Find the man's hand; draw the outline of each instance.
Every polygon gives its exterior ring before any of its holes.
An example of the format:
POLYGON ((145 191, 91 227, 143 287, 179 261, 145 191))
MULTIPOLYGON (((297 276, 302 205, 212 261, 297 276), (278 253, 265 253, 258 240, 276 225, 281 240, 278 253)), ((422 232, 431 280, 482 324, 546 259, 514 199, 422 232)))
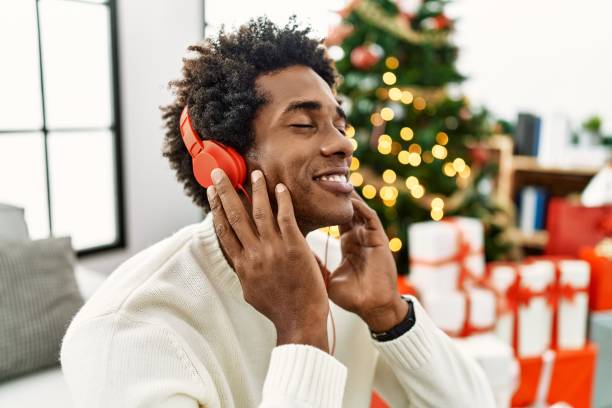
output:
POLYGON ((216 233, 240 280, 245 300, 257 310, 271 320, 277 329, 277 345, 292 343, 310 344, 327 352, 329 347, 327 337, 327 318, 329 307, 325 284, 316 260, 300 230, 294 216, 290 193, 284 185, 278 184, 275 189, 278 211, 275 220, 270 204, 265 179, 260 170, 252 172, 252 218, 246 210, 228 178, 222 170, 216 168, 211 174, 214 185, 207 189, 216 233))
POLYGON ((342 255, 342 261, 340 265, 330 276, 328 291, 329 298, 339 306, 360 316, 373 332, 382 332, 390 329, 404 319, 408 311, 408 304, 400 296, 397 290, 397 271, 395 262, 388 245, 388 239, 381 223, 376 213, 354 191, 351 199, 354 210, 354 215, 351 222, 340 226, 342 255))

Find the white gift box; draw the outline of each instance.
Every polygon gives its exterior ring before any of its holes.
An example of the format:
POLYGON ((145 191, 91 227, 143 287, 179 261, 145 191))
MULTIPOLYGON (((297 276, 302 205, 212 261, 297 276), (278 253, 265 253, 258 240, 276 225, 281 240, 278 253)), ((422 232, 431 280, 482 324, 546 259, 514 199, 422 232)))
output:
POLYGON ((453 217, 440 221, 433 221, 414 223, 409 227, 408 240, 410 259, 410 281, 419 291, 424 292, 433 290, 446 292, 460 288, 460 273, 463 267, 467 268, 473 277, 480 278, 484 275, 485 263, 483 250, 484 232, 482 224, 479 220, 465 217, 453 217))
POLYGON ((503 341, 492 334, 480 334, 468 337, 453 339, 454 343, 466 354, 474 358, 482 368, 492 389, 496 402, 496 408, 510 408, 512 397, 517 388, 519 381, 519 365, 514 355, 512 348, 503 341))
POLYGON ((496 298, 492 291, 481 288, 467 288, 463 291, 454 290, 447 292, 434 291, 422 292, 421 301, 428 315, 437 326, 448 334, 454 336, 465 336, 477 332, 491 331, 494 326, 496 314, 496 298))
POLYGON ((586 339, 589 297, 588 299, 588 287, 590 279, 590 266, 586 261, 578 260, 562 260, 558 262, 559 275, 557 300, 558 298, 556 345, 558 349, 582 349, 585 345, 586 339))

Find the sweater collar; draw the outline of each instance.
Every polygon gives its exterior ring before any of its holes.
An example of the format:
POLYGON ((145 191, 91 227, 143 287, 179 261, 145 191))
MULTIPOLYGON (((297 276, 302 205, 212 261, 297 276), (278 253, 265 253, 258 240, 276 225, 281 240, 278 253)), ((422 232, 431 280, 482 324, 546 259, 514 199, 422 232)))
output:
POLYGON ((219 241, 214 228, 212 212, 209 212, 198 226, 195 233, 195 243, 194 250, 200 260, 205 268, 205 273, 218 284, 221 288, 226 290, 233 295, 243 298, 243 293, 241 285, 235 270, 231 267, 221 249, 219 241))

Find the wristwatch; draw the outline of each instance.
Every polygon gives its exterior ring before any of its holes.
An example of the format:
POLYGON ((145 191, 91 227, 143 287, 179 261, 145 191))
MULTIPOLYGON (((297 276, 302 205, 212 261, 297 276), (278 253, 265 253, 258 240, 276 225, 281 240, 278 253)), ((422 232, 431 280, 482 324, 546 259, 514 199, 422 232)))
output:
POLYGON ((376 340, 382 342, 393 340, 399 337, 410 330, 414 325, 416 321, 414 311, 414 307, 412 301, 409 297, 402 295, 401 297, 406 300, 409 306, 409 309, 405 318, 399 323, 395 326, 388 330, 383 332, 374 332, 370 330, 371 337, 376 340))

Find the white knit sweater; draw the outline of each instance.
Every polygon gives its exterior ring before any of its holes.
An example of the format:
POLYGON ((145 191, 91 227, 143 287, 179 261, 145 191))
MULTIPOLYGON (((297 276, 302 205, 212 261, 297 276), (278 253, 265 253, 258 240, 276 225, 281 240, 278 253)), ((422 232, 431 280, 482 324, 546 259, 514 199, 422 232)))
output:
POLYGON ((394 407, 493 407, 493 397, 484 375, 475 362, 459 352, 449 338, 434 326, 418 302, 414 300, 416 323, 411 330, 396 340, 378 343, 370 338, 367 326, 356 316, 332 305, 337 331, 336 355, 332 356, 312 346, 300 345, 276 346, 276 333, 273 323, 244 301, 239 280, 223 256, 209 214, 201 223, 190 225, 127 260, 109 277, 73 319, 63 340, 61 352, 62 369, 77 408, 154 408, 281 407, 285 408, 334 407, 368 408, 373 387, 394 407))

